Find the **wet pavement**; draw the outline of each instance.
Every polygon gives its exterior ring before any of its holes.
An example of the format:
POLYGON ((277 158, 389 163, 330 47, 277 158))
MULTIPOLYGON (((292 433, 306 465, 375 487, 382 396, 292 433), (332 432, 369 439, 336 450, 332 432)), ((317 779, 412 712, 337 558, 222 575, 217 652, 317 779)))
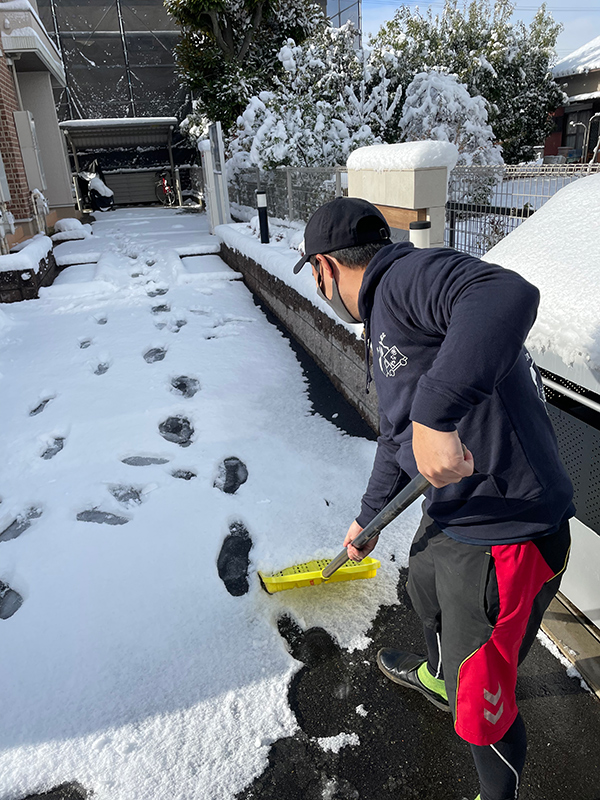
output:
MULTIPOLYGON (((373 641, 367 650, 350 653, 339 650, 323 630, 302 632, 287 620, 279 625, 293 655, 305 663, 289 687, 289 701, 301 730, 293 737, 280 740, 272 746, 267 769, 236 800, 361 800, 474 800, 480 790, 468 745, 454 733, 451 715, 438 710, 421 695, 391 683, 378 669, 374 660, 379 647, 390 645, 417 652, 424 652, 420 622, 400 589, 399 605, 381 608, 370 632, 373 641), (317 739, 355 733, 360 744, 347 744, 337 752, 325 751, 317 739)), ((567 676, 564 666, 537 640, 519 672, 517 700, 528 731, 528 758, 522 778, 520 800, 600 800, 600 702, 575 679, 567 676)), ((407 572, 403 571, 399 586, 404 586, 407 572)))

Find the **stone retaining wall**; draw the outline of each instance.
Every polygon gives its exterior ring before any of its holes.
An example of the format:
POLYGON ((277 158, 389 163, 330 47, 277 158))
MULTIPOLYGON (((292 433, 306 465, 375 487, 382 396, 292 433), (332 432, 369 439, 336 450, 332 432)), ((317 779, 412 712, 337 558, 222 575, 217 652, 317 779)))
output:
POLYGON ((308 300, 248 257, 221 243, 221 258, 233 269, 243 274, 246 285, 260 298, 297 340, 310 354, 340 392, 351 403, 374 430, 378 432, 378 407, 375 387, 372 383, 367 396, 365 389, 364 343, 317 308, 308 300))
POLYGON ((37 273, 30 269, 22 269, 0 272, 0 303, 19 302, 23 300, 37 299, 39 295, 39 288, 43 286, 50 286, 60 271, 56 264, 57 263, 51 250, 45 258, 40 261, 37 273))

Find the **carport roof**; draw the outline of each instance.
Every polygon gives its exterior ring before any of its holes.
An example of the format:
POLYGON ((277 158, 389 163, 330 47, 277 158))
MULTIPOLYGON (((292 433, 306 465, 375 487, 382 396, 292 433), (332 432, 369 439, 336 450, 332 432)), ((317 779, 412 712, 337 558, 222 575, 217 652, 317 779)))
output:
POLYGON ((173 117, 136 117, 138 118, 70 120, 60 123, 60 128, 65 132, 76 149, 151 146, 169 146, 172 132, 178 125, 177 119, 173 117))

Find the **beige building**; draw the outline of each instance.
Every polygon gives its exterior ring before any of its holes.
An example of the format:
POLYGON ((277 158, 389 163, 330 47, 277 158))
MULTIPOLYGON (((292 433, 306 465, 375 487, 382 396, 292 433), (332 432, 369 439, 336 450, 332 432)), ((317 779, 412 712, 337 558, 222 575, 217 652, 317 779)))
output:
POLYGON ((60 217, 75 215, 71 178, 64 138, 59 129, 53 90, 65 85, 65 76, 60 55, 40 20, 35 0, 0 0, 0 249, 5 253, 14 244, 52 226, 60 217))

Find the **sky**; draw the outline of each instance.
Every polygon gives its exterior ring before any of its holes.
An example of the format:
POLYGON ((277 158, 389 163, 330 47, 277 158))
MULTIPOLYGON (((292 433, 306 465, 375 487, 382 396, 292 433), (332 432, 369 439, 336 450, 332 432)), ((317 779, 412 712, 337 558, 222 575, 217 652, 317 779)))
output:
MULTIPOLYGON (((600 3, 596 0, 573 0, 573 7, 568 6, 567 0, 555 0, 547 3, 547 8, 552 14, 555 20, 563 24, 564 28, 558 39, 556 48, 559 61, 600 34, 600 3)), ((401 2, 388 2, 388 0, 362 0, 363 30, 365 34, 375 34, 382 23, 392 18, 396 8, 402 5, 419 6, 424 12, 429 6, 436 11, 443 9, 443 0, 431 3, 408 0, 401 2)), ((522 0, 516 4, 513 20, 521 19, 525 24, 529 24, 541 4, 531 0, 522 0)))

